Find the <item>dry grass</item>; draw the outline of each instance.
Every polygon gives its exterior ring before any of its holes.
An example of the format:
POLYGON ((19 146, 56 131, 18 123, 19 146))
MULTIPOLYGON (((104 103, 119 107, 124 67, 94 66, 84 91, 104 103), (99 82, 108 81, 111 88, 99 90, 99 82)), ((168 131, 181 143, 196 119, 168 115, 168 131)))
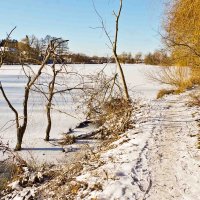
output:
POLYGON ((47 198, 54 199, 75 199, 75 195, 76 196, 78 191, 82 188, 87 188, 87 183, 83 182, 76 181, 75 178, 76 177, 80 174, 83 169, 83 166, 81 162, 76 162, 78 163, 73 163, 69 165, 65 166, 61 167, 63 168, 58 169, 56 174, 53 178, 53 179, 47 182, 44 186, 40 188, 37 195, 38 197, 38 199, 49 199, 47 198))
POLYGON ((192 75, 190 68, 184 67, 162 67, 158 73, 154 73, 152 72, 147 74, 147 75, 151 80, 164 84, 172 86, 174 88, 171 90, 161 90, 157 96, 157 98, 160 98, 165 95, 170 94, 178 94, 183 92, 186 90, 191 88, 194 84, 194 82, 197 82, 197 78, 192 75))
POLYGON ((102 184, 98 182, 99 183, 95 183, 91 188, 90 187, 91 191, 95 191, 93 190, 98 191, 103 191, 103 189, 102 184))
POLYGON ((65 146, 63 145, 67 145, 74 144, 76 141, 76 137, 74 135, 64 134, 63 138, 62 139, 59 143, 59 144, 65 146))
POLYGON ((14 152, 10 149, 8 144, 4 144, 0 137, 0 151, 4 154, 6 155, 7 159, 3 160, 0 161, 0 197, 1 195, 1 191, 2 191, 7 188, 8 183, 12 180, 16 178, 19 174, 21 174, 23 170, 22 171, 22 166, 25 161, 18 155, 13 153, 14 152))
POLYGON ((194 86, 195 85, 200 85, 200 67, 193 67, 192 70, 191 76, 191 80, 194 86))
MULTIPOLYGON (((183 92, 188 89, 192 88, 192 86, 196 85, 200 85, 200 68, 196 68, 176 67, 163 67, 160 72, 156 74, 150 73, 148 75, 152 80, 165 84, 173 86, 175 88, 170 90, 164 89, 160 90, 157 95, 157 99, 160 98, 161 98, 166 95, 173 94, 178 94, 183 92)), ((199 105, 199 98, 196 94, 193 98, 193 100, 194 104, 199 105)))
POLYGON ((157 99, 161 98, 166 95, 173 94, 174 94, 175 90, 169 90, 163 89, 159 91, 157 95, 157 99))
POLYGON ((164 97, 166 95, 170 95, 171 94, 176 95, 181 93, 185 91, 186 90, 184 90, 180 88, 178 89, 174 89, 176 90, 171 89, 167 90, 168 89, 162 89, 158 92, 157 97, 157 99, 164 97))
POLYGON ((71 184, 69 186, 69 190, 70 194, 76 196, 78 193, 80 189, 84 189, 83 190, 88 188, 88 184, 86 182, 80 181, 73 181, 75 182, 71 182, 71 184))
POLYGON ((196 94, 192 94, 191 96, 191 99, 190 104, 196 106, 200 106, 200 93, 196 94))
POLYGON ((114 136, 114 137, 119 134, 122 133, 128 129, 131 128, 131 116, 133 111, 133 107, 131 102, 123 99, 124 98, 111 98, 109 101, 105 102, 98 108, 98 112, 95 111, 97 110, 90 110, 90 116, 96 124, 103 127, 103 130, 101 134, 103 140, 104 139, 114 136))
POLYGON ((21 168, 17 165, 15 163, 9 162, 1 162, 0 165, 0 192, 7 188, 7 186, 10 180, 14 179, 15 177, 21 173, 21 168))

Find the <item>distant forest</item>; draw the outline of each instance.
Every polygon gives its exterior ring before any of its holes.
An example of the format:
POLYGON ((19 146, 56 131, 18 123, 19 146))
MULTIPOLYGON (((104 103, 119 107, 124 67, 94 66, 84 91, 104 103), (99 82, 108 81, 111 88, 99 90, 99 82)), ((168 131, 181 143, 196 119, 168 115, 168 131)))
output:
MULTIPOLYGON (((45 50, 50 41, 56 38, 48 35, 44 38, 39 39, 33 35, 31 36, 27 36, 20 41, 13 39, 6 40, 4 39, 0 40, 0 52, 4 51, 5 55, 4 64, 21 64, 22 62, 26 62, 30 64, 39 64, 42 59, 44 54, 45 54, 45 50)), ((65 63, 74 64, 96 64, 111 63, 115 63, 114 57, 104 57, 93 55, 95 56, 89 56, 83 53, 77 53, 69 52, 68 45, 64 44, 58 48, 57 52, 62 58, 62 62, 65 61, 65 63)), ((142 55, 140 52, 134 55, 130 53, 124 52, 118 56, 121 63, 128 64, 143 63, 153 65, 164 65, 169 63, 170 59, 165 52, 157 51, 150 53, 146 55, 142 55)), ((51 59, 48 61, 51 62, 51 59)))

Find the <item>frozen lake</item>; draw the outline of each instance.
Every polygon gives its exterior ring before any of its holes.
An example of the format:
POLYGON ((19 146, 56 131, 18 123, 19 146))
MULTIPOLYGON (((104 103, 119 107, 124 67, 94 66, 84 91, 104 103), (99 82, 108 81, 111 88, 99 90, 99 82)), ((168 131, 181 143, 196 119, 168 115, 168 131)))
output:
MULTIPOLYGON (((36 93, 31 93, 29 104, 29 115, 28 126, 23 141, 22 147, 26 149, 21 151, 28 155, 31 153, 37 155, 40 160, 42 155, 44 160, 46 160, 57 159, 63 159, 63 155, 61 153, 61 147, 55 146, 51 142, 49 143, 44 141, 46 125, 47 123, 45 111, 45 99, 36 93)), ((149 71, 155 70, 155 71, 159 70, 159 67, 148 66, 140 64, 136 65, 123 65, 123 67, 128 87, 130 90, 130 94, 136 98, 140 97, 148 99, 154 99, 158 91, 162 86, 149 80, 145 74, 149 71)), ((7 95, 14 106, 18 111, 22 111, 23 91, 26 79, 20 66, 10 65, 12 66, 3 66, 0 70, 0 79, 7 95)), ((74 116, 75 118, 69 115, 62 114, 55 111, 53 113, 51 136, 52 139, 58 139, 62 137, 62 133, 66 133, 70 128, 74 128, 84 118, 81 114, 74 111, 74 107, 71 98, 66 97, 64 102, 61 98, 56 103, 57 107, 74 116)), ((13 148, 16 142, 16 131, 14 123, 13 124, 14 115, 6 103, 1 94, 0 95, 0 136, 5 142, 9 140, 9 146, 13 148)), ((103 68, 106 65, 70 65, 70 67, 83 74, 94 74, 103 68)), ((104 70, 109 74, 116 71, 115 64, 110 64, 104 70)), ((36 69, 37 65, 32 67, 36 69)), ((74 80, 70 80, 71 83, 74 80)))

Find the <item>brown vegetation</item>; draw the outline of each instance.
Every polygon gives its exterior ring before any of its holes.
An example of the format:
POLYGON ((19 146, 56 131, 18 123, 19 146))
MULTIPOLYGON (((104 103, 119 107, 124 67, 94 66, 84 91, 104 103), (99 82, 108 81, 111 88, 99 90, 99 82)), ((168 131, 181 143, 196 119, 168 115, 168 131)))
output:
POLYGON ((119 134, 123 132, 129 128, 131 128, 131 115, 133 110, 133 106, 131 101, 127 101, 127 100, 123 98, 123 94, 121 92, 122 88, 120 87, 118 78, 117 73, 111 77, 107 77, 102 70, 96 77, 91 77, 94 83, 92 90, 90 90, 86 93, 88 94, 85 100, 86 110, 86 115, 89 120, 92 121, 100 127, 97 132, 91 135, 100 133, 102 139, 114 137, 119 134))
POLYGON ((162 94, 172 93, 180 93, 185 91, 186 90, 191 88, 193 84, 191 80, 191 75, 190 68, 184 67, 162 67, 159 72, 155 73, 153 72, 149 72, 147 75, 151 80, 156 81, 162 84, 173 86, 173 88, 174 92, 173 91, 161 90, 158 95, 158 97, 162 96, 162 94))
POLYGON ((76 141, 76 137, 73 135, 64 134, 63 138, 62 139, 59 143, 61 145, 67 145, 74 144, 76 141))
POLYGON ((161 98, 166 95, 173 94, 175 93, 175 90, 172 90, 162 89, 158 92, 157 97, 157 99, 161 98))
POLYGON ((192 84, 200 84, 200 48, 199 44, 200 32, 199 28, 200 24, 200 11, 199 13, 200 5, 200 1, 196 0, 173 0, 169 5, 167 11, 167 15, 166 19, 164 23, 165 29, 165 35, 163 36, 163 40, 165 43, 168 50, 170 51, 174 64, 180 66, 186 66, 191 67, 192 74, 191 79, 192 84))
POLYGON ((18 173, 19 172, 18 167, 16 164, 12 163, 7 161, 8 162, 0 162, 0 198, 1 196, 1 191, 2 191, 7 188, 7 185, 11 179, 13 179, 18 173))
MULTIPOLYGON (((165 34, 161 36, 166 46, 166 51, 169 52, 170 57, 169 57, 167 65, 173 65, 178 67, 167 67, 161 68, 160 73, 156 74, 151 73, 149 76, 153 79, 161 83, 166 84, 173 86, 173 90, 162 90, 158 93, 157 98, 159 98, 167 94, 176 94, 184 91, 191 88, 192 86, 200 84, 200 56, 199 39, 200 33, 199 29, 200 13, 199 14, 200 3, 199 1, 185 0, 174 0, 170 2, 167 8, 167 16, 164 23, 165 34)), ((159 53, 152 55, 148 55, 145 60, 149 62, 155 63, 159 62, 160 58, 159 53)))
POLYGON ((158 50, 153 53, 150 53, 146 55, 145 54, 144 62, 145 64, 152 65, 168 66, 172 66, 172 64, 173 64, 171 59, 169 55, 166 55, 168 54, 162 51, 158 51, 158 50))
POLYGON ((196 106, 200 106, 200 93, 195 94, 191 95, 191 99, 190 104, 196 106))

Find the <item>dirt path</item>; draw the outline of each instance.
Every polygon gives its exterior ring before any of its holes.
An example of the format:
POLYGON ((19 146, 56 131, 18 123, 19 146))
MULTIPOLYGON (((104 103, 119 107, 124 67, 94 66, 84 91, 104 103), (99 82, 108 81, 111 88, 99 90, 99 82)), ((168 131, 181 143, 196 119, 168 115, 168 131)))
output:
POLYGON ((200 200, 200 151, 195 147, 196 137, 191 137, 198 134, 198 128, 195 119, 199 118, 198 113, 195 113, 195 108, 189 108, 185 106, 185 96, 181 95, 179 99, 169 98, 152 103, 150 114, 151 118, 144 126, 144 128, 152 128, 152 133, 148 143, 146 156, 148 168, 151 177, 152 185, 144 199, 153 200, 170 200, 174 199, 179 200, 200 200))

